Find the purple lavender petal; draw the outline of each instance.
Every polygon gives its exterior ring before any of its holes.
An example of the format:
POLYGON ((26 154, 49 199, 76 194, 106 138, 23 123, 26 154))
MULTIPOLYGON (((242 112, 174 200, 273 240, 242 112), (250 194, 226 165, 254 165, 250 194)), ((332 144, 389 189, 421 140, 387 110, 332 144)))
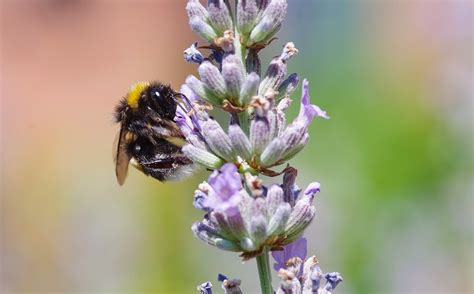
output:
POLYGON ((227 163, 218 170, 216 170, 209 176, 208 183, 213 188, 209 191, 209 195, 205 202, 205 205, 217 211, 221 211, 231 215, 238 212, 238 205, 242 196, 240 192, 242 189, 242 185, 240 176, 235 165, 231 163, 227 163))
POLYGON ((307 187, 304 192, 304 195, 313 195, 319 192, 320 192, 320 183, 316 182, 311 182, 307 187))
MULTIPOLYGON (((281 268, 286 269, 286 263, 290 258, 297 257, 304 261, 306 257, 307 253, 307 241, 304 237, 300 237, 300 238, 284 247, 284 251, 272 251, 272 255, 276 262, 274 265, 274 269, 278 272, 281 268)), ((303 272, 301 267, 300 272, 301 273, 303 272)))
POLYGON ((306 127, 310 124, 315 117, 321 117, 326 119, 330 119, 326 112, 322 110, 322 109, 315 105, 310 104, 309 87, 309 82, 304 78, 303 82, 300 111, 297 119, 302 121, 306 127))
POLYGON ((209 176, 208 182, 214 190, 215 192, 224 197, 229 197, 237 192, 242 189, 241 179, 237 171, 237 167, 232 163, 228 163, 224 165, 218 170, 216 170, 209 176))

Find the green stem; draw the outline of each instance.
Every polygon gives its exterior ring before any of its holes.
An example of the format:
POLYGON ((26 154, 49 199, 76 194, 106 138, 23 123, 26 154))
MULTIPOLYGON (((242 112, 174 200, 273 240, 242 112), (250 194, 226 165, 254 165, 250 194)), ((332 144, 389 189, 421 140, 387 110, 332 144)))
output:
POLYGON ((249 127, 250 129, 249 122, 249 115, 247 110, 245 110, 243 111, 238 113, 237 116, 239 121, 239 125, 246 135, 249 135, 249 127))
POLYGON ((259 275, 262 294, 272 294, 274 293, 271 282, 271 275, 268 250, 266 247, 262 254, 256 257, 256 259, 258 270, 259 275))

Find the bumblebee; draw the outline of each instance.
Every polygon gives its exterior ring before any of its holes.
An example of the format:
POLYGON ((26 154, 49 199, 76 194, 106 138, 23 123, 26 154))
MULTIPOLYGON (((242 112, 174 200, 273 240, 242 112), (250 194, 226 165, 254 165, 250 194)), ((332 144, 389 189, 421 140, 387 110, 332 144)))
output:
POLYGON ((191 173, 193 162, 182 153, 181 147, 185 142, 184 136, 174 120, 179 103, 178 99, 182 94, 175 92, 170 86, 157 82, 140 82, 131 86, 129 91, 116 107, 115 112, 115 121, 121 124, 114 148, 114 155, 117 181, 121 186, 124 182, 127 174, 129 163, 145 174, 162 181, 179 179, 191 173))

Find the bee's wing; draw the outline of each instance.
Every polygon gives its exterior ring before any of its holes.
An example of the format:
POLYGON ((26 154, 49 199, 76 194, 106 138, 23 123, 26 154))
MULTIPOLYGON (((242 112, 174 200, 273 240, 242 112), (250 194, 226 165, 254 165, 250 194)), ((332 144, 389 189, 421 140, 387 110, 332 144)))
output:
POLYGON ((114 145, 114 158, 116 166, 116 177, 119 185, 123 185, 125 181, 127 175, 129 163, 131 159, 131 157, 128 152, 127 149, 128 140, 126 135, 127 131, 122 127, 119 132, 116 138, 114 145))

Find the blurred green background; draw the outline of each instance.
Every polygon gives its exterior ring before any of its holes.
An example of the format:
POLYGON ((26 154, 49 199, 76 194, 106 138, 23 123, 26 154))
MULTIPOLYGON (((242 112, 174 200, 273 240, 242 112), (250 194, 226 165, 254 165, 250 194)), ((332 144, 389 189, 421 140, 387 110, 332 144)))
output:
MULTIPOLYGON (((203 215, 192 207, 192 194, 198 183, 208 177, 204 172, 182 182, 162 184, 132 170, 125 186, 116 185, 112 159, 112 142, 118 127, 112 121, 113 107, 135 80, 168 80, 176 89, 196 67, 183 61, 181 52, 198 38, 188 29, 184 1, 1 1, 1 226, 0 293, 42 292, 79 293, 193 293, 197 284, 210 279, 218 288, 217 273, 242 278, 245 293, 257 293, 259 289, 255 261, 242 263, 237 255, 212 248, 193 237, 189 226, 203 215)), ((285 41, 294 41, 301 53, 290 61, 289 70, 309 79, 312 99, 332 116, 329 121, 318 120, 312 125, 310 145, 291 162, 299 169, 298 185, 303 186, 314 180, 322 182, 322 192, 316 200, 317 218, 307 232, 310 253, 318 256, 324 271, 340 271, 345 278, 336 293, 473 293, 473 255, 473 3, 467 0, 290 1, 288 15, 277 40, 263 52, 265 63, 279 53, 285 41)), ((298 110, 296 102, 289 114, 293 118, 298 110)))

